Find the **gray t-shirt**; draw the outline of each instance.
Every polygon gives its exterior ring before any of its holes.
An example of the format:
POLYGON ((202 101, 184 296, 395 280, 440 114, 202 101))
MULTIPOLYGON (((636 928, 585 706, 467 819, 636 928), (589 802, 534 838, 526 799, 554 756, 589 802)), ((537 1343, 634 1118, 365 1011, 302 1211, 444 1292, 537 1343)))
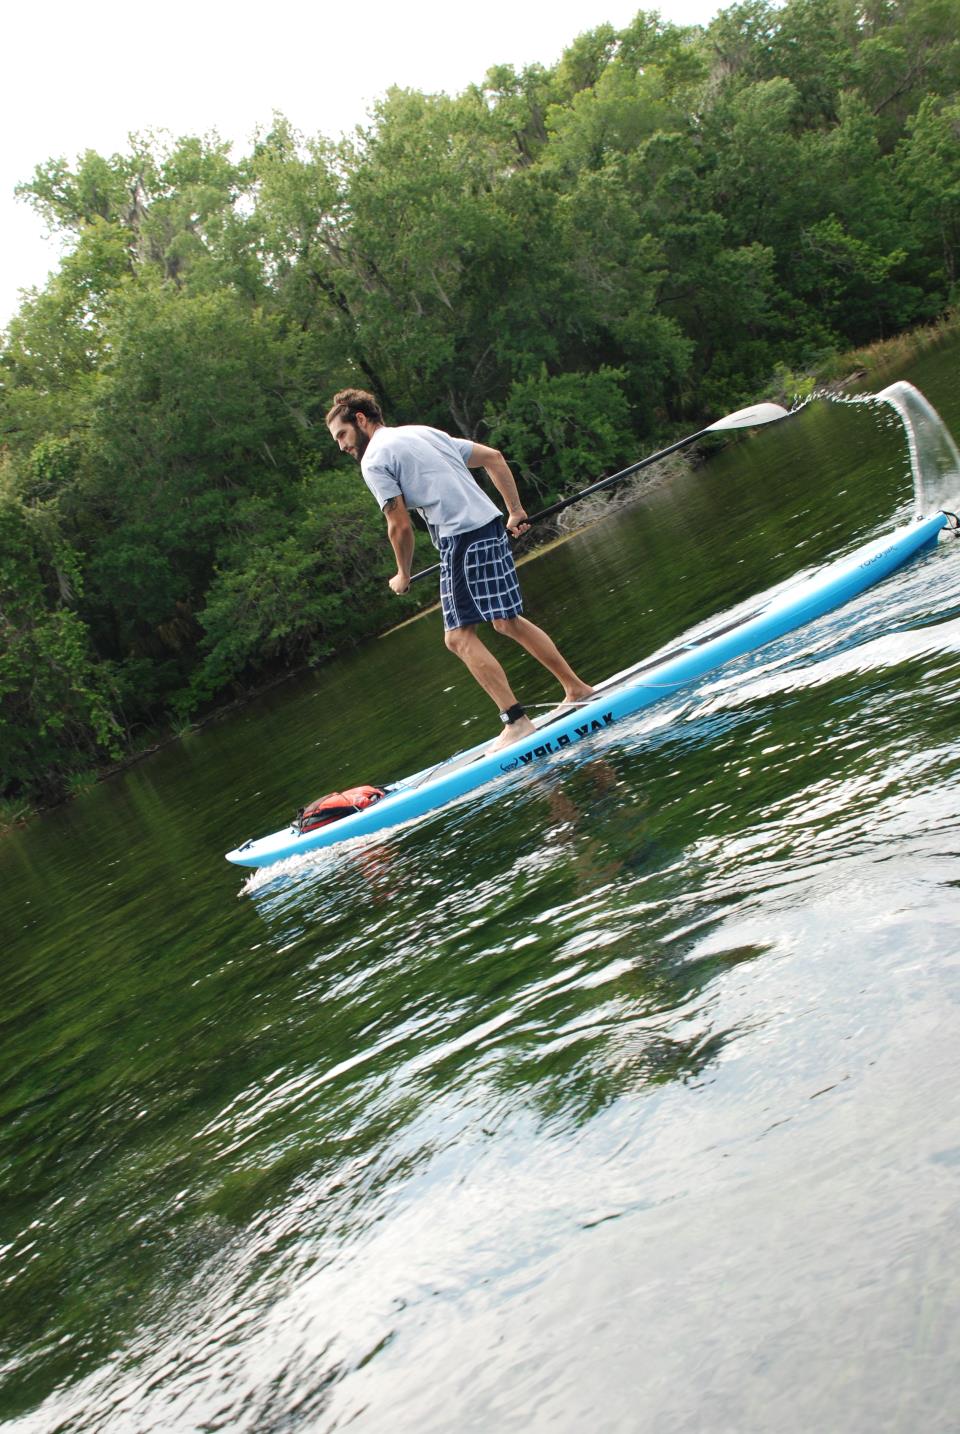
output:
POLYGON ((405 425, 397 427, 380 427, 374 434, 361 460, 361 469, 364 480, 382 508, 389 499, 402 495, 407 508, 419 511, 426 521, 433 539, 472 531, 484 526, 502 513, 471 475, 466 463, 474 445, 470 440, 453 437, 439 430, 424 425, 405 425))

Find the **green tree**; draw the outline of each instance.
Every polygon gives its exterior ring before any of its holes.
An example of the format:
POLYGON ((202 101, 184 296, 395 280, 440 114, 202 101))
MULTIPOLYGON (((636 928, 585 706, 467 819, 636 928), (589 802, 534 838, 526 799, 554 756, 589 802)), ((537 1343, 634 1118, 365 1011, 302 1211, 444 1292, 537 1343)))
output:
POLYGON ((237 197, 250 185, 246 167, 234 165, 229 156, 230 146, 214 135, 204 138, 184 137, 172 142, 158 134, 132 136, 129 153, 106 158, 88 150, 72 169, 62 157, 39 165, 32 180, 17 188, 53 229, 73 238, 76 266, 96 273, 98 265, 85 261, 87 249, 103 243, 104 232, 111 236, 111 261, 117 270, 121 252, 129 275, 148 267, 156 270, 166 279, 179 285, 192 273, 199 285, 227 281, 254 288, 256 271, 247 228, 236 208, 237 197))
MULTIPOLYGON (((275 510, 250 513, 250 520, 259 533, 255 541, 245 536, 223 547, 198 620, 203 631, 198 668, 174 705, 186 712, 238 683, 251 680, 260 671, 318 661, 378 630, 394 615, 394 601, 383 576, 388 565, 383 522, 357 472, 318 472, 294 491, 288 508, 298 515, 294 524, 275 510)), ((428 601, 429 594, 421 591, 420 601, 428 601)))
POLYGON ((282 400, 284 349, 273 320, 229 290, 192 296, 169 284, 146 281, 122 296, 110 325, 110 358, 104 361, 91 410, 85 498, 93 521, 88 533, 89 617, 100 652, 116 661, 149 657, 166 672, 161 687, 187 679, 199 633, 195 618, 211 578, 219 544, 245 522, 242 499, 253 493, 282 510, 293 428, 282 400))
POLYGON ((79 560, 62 535, 54 502, 23 502, 11 463, 0 469, 0 797, 27 794, 51 801, 60 796, 71 773, 94 761, 117 755, 121 737, 108 672, 96 662, 84 624, 72 607, 83 591, 79 560))
POLYGON ((930 93, 951 96, 960 88, 960 12, 954 0, 868 0, 859 10, 859 40, 855 53, 855 81, 868 106, 881 121, 881 143, 885 153, 893 149, 901 137, 909 119, 930 93))
POLYGON ((584 483, 602 477, 607 470, 621 466, 631 454, 631 430, 628 400, 623 390, 625 371, 603 367, 589 374, 567 373, 551 377, 544 367, 539 374, 515 383, 500 410, 488 413, 492 441, 522 470, 523 476, 540 503, 549 504, 584 483))
POLYGON ((960 101, 949 102, 932 94, 923 100, 917 113, 908 123, 908 133, 896 151, 896 172, 912 222, 915 237, 929 261, 928 282, 937 305, 955 304, 960 296, 958 265, 960 261, 960 101))

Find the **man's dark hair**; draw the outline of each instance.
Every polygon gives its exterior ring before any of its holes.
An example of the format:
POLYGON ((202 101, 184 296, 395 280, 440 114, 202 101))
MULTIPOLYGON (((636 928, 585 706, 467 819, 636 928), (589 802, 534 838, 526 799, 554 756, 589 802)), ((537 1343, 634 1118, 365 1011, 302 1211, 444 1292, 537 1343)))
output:
POLYGON ((331 407, 325 419, 328 426, 336 420, 345 419, 355 425, 357 414, 362 414, 373 422, 383 423, 383 416, 378 401, 372 393, 353 388, 340 391, 334 396, 331 407))

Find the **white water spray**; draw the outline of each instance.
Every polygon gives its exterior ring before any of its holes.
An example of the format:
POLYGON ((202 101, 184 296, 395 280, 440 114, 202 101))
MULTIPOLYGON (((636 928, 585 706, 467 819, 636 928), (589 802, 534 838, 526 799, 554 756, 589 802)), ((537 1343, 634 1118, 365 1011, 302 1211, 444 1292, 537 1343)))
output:
POLYGON ((915 514, 920 517, 942 510, 956 511, 960 497, 960 454, 951 434, 932 405, 913 385, 905 381, 897 381, 875 395, 878 400, 889 403, 902 419, 907 438, 914 484, 915 514))
POLYGON ((914 488, 914 511, 917 518, 928 516, 940 511, 956 512, 960 503, 960 452, 951 434, 934 408, 919 390, 907 381, 897 381, 877 393, 837 398, 833 395, 813 395, 847 403, 886 404, 892 407, 903 424, 907 442, 914 488))

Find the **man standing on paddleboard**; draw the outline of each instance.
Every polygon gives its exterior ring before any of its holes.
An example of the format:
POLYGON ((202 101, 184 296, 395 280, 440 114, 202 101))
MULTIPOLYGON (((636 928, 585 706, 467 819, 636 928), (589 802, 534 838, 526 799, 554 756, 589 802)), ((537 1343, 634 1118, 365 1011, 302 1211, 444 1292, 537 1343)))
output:
POLYGON ((522 616, 522 598, 507 535, 518 537, 529 527, 511 470, 499 450, 422 425, 386 426, 377 399, 367 391, 348 388, 336 394, 325 422, 337 446, 360 463, 363 478, 386 516, 387 533, 397 561, 397 572, 388 582, 394 593, 403 594, 410 587, 414 540, 410 509, 420 511, 441 554, 440 591, 446 646, 460 658, 497 706, 505 729, 488 750, 498 750, 534 733, 535 727, 513 692, 502 666, 481 641, 476 628, 483 622, 518 642, 562 684, 564 701, 572 704, 591 696, 594 690, 577 676, 547 633, 522 616), (471 475, 469 468, 484 468, 508 507, 507 521, 471 475))

